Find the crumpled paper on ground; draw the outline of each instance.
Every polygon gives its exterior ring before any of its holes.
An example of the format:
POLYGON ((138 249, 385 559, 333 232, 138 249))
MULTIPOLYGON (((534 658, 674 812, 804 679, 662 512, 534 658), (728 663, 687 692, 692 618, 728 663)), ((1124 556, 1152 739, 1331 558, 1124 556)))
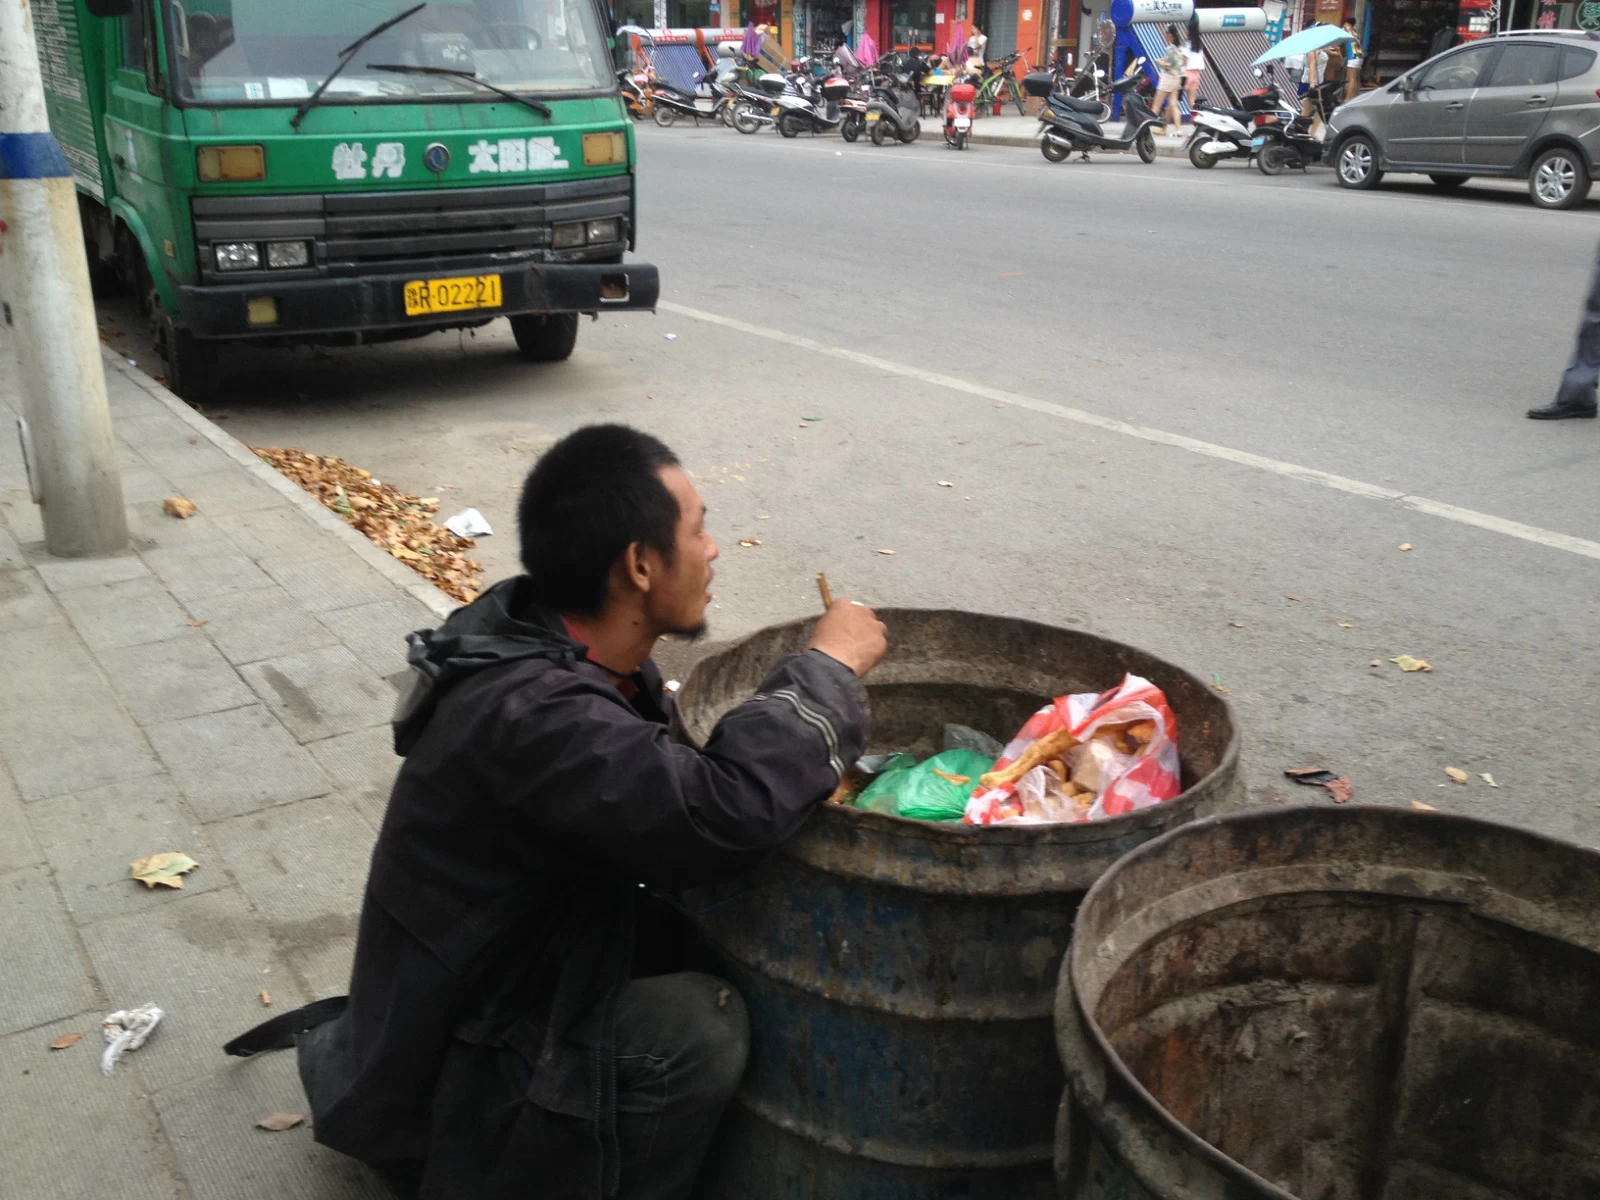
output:
POLYGON ((103 1022, 103 1032, 108 1045, 102 1056, 101 1065, 103 1074, 110 1076, 113 1072, 115 1065, 126 1051, 138 1049, 143 1046, 164 1016, 163 1010, 151 1003, 131 1010, 119 1010, 108 1015, 103 1022))
POLYGON ((493 531, 488 522, 476 508, 469 507, 447 519, 443 524, 445 528, 460 537, 469 538, 492 535, 493 531))

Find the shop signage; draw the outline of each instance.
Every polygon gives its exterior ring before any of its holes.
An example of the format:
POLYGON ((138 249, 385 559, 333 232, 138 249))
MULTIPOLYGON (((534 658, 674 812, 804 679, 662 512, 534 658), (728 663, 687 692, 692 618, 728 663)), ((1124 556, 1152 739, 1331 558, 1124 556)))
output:
POLYGON ((1576 23, 1579 28, 1589 31, 1595 31, 1600 30, 1600 0, 1585 0, 1577 5, 1576 23))

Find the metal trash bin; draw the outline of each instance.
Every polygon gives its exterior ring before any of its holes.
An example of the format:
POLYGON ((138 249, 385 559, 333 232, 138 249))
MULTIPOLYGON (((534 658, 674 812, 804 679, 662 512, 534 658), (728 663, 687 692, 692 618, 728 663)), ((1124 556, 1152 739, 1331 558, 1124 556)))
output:
POLYGON ((1059 1195, 1077 1200, 1437 1200, 1577 1200, 1600 1192, 1600 854, 1518 829, 1438 813, 1354 806, 1283 808, 1197 821, 1138 849, 1104 875, 1082 903, 1059 985, 1057 1027, 1069 1081, 1058 1130, 1059 1195))
MULTIPOLYGON (((873 713, 872 750, 935 751, 946 722, 965 724, 1005 739, 1053 695, 1113 687, 1126 671, 1144 675, 1164 689, 1178 721, 1185 791, 1171 802, 1119 818, 1087 824, 988 827, 914 821, 833 805, 823 806, 782 850, 744 880, 688 897, 709 968, 738 986, 752 1014, 751 1062, 707 1163, 704 1196, 769 1200, 1041 1200, 1052 1195, 1052 1119, 1063 1081, 1051 1030, 1055 981, 1077 903, 1096 878, 1127 851, 1200 814, 1237 806, 1242 796, 1236 726, 1226 700, 1189 673, 1133 648, 1085 633, 1007 618, 948 611, 879 610, 889 630, 890 655, 867 680, 873 713)), ((697 664, 678 697, 677 722, 688 739, 703 745, 722 713, 750 696, 771 664, 808 641, 811 621, 769 628, 697 664)))

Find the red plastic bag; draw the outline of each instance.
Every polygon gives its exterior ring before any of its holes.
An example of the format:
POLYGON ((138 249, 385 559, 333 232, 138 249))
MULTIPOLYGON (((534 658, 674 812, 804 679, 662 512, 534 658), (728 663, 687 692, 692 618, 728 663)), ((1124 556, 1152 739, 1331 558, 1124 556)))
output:
POLYGON ((1039 740, 1065 730, 1074 744, 1061 750, 1056 760, 1068 772, 1065 780, 1051 764, 1039 763, 1017 780, 975 790, 968 802, 964 822, 973 824, 1074 822, 1119 816, 1172 799, 1182 792, 1176 719, 1163 692, 1144 678, 1127 675, 1118 687, 1102 694, 1086 693, 1060 696, 1025 722, 995 765, 994 773, 1002 773, 1039 740))

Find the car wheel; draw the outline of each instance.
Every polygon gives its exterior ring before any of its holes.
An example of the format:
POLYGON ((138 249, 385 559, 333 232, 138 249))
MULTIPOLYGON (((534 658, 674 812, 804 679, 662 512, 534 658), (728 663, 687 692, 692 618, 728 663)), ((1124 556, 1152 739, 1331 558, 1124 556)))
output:
POLYGON ((550 314, 522 314, 510 316, 509 320, 520 355, 524 360, 532 362, 555 362, 567 360, 573 351, 578 330, 579 313, 554 313, 550 314))
POLYGON ((1053 163, 1058 163, 1064 161, 1070 153, 1070 149, 1054 141, 1047 136, 1041 140, 1041 152, 1046 160, 1053 163))
POLYGON ((1536 205, 1549 209, 1570 209, 1584 202, 1590 188, 1590 181, 1585 164, 1578 153, 1566 147, 1557 147, 1543 153, 1534 162, 1529 178, 1530 196, 1536 205))
POLYGON ((170 390, 184 400, 194 404, 209 402, 216 396, 221 380, 219 347, 216 342, 198 340, 187 330, 176 327, 169 316, 162 312, 159 321, 161 333, 161 347, 166 367, 166 384, 170 390))
POLYGON ((1190 143, 1188 150, 1188 156, 1192 166, 1198 169, 1211 169, 1218 160, 1215 154, 1207 153, 1203 148, 1208 139, 1200 135, 1196 135, 1190 143))
POLYGON ((1136 142, 1136 149, 1139 157, 1144 163, 1149 164, 1154 162, 1156 155, 1156 144, 1152 129, 1147 128, 1138 135, 1136 142))
POLYGON ((1470 177, 1463 175, 1432 174, 1428 177, 1432 183, 1442 191, 1452 191, 1457 190, 1466 183, 1470 177))
POLYGON ((1340 147, 1335 169, 1341 186, 1359 190, 1374 188, 1383 176, 1378 164, 1378 156, 1375 144, 1366 135, 1354 135, 1340 147))

